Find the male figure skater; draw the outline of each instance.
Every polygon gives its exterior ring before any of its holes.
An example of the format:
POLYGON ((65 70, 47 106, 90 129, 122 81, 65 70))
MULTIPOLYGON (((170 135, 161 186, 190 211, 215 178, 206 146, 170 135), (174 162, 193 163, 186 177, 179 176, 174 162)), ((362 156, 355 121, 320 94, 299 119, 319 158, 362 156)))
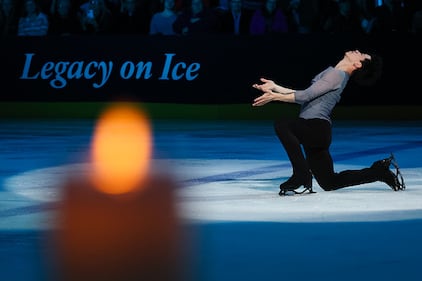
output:
POLYGON ((342 93, 350 78, 363 85, 371 85, 381 76, 382 62, 381 56, 365 54, 355 50, 345 52, 344 56, 334 67, 330 66, 314 77, 310 86, 303 90, 295 90, 278 85, 274 81, 261 78, 261 84, 254 84, 253 88, 260 90, 263 94, 254 99, 253 106, 262 106, 272 101, 277 101, 301 104, 300 117, 293 120, 277 120, 274 124, 275 131, 288 156, 292 166, 293 174, 289 179, 280 185, 280 195, 285 195, 287 191, 293 191, 298 194, 307 191, 312 192, 312 174, 322 189, 329 191, 339 189, 344 187, 379 181, 383 182, 390 186, 394 191, 403 190, 405 186, 397 165, 392 155, 388 158, 374 162, 371 167, 358 170, 347 170, 338 173, 334 171, 333 162, 329 149, 332 138, 332 122, 330 116, 333 109, 340 99, 342 93), (396 174, 390 170, 390 163, 396 167, 396 174), (295 191, 301 186, 305 188, 302 192, 295 191))

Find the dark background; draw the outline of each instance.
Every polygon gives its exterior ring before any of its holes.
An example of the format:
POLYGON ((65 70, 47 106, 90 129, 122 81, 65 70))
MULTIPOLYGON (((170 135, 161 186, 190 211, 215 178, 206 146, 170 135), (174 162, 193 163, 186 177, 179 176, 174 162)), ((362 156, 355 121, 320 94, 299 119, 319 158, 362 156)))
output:
POLYGON ((416 105, 422 103, 418 97, 420 73, 418 66, 422 64, 421 44, 417 34, 407 33, 391 33, 384 35, 316 34, 288 34, 273 36, 251 36, 239 37, 220 35, 210 35, 194 37, 152 36, 126 35, 43 37, 21 37, 1 38, 0 50, 1 58, 0 71, 2 87, 0 101, 22 101, 26 102, 49 101, 109 101, 125 98, 145 102, 186 103, 195 104, 249 103, 258 93, 250 87, 261 77, 269 78, 285 86, 299 89, 307 87, 314 76, 328 66, 334 66, 347 50, 357 49, 367 52, 375 52, 384 58, 384 69, 382 78, 376 85, 369 87, 362 87, 351 82, 346 88, 341 101, 342 105, 416 105), (59 89, 52 88, 47 80, 20 80, 25 59, 25 53, 35 53, 32 64, 34 69, 42 63, 61 60, 68 61, 113 61, 115 66, 111 77, 104 87, 97 89, 92 88, 92 81, 78 80, 70 80, 65 88, 59 89), (161 81, 156 78, 122 80, 117 70, 117 64, 126 61, 152 61, 155 67, 163 63, 164 53, 176 53, 175 60, 187 62, 199 62, 201 66, 198 78, 192 81, 184 79, 176 81, 161 81))

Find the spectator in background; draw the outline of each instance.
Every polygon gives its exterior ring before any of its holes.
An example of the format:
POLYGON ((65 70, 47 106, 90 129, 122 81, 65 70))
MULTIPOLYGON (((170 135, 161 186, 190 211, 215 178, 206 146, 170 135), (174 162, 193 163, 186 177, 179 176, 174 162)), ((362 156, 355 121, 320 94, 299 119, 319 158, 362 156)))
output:
POLYGON ((113 28, 116 33, 121 34, 142 34, 146 28, 142 25, 144 24, 143 14, 140 10, 139 0, 122 0, 121 2, 120 9, 115 18, 115 24, 113 28))
POLYGON ((331 33, 346 32, 359 33, 363 33, 364 31, 361 26, 361 21, 355 5, 353 0, 337 0, 334 4, 334 8, 332 13, 324 20, 322 27, 322 31, 331 33))
POLYGON ((287 19, 280 6, 278 0, 265 0, 261 8, 256 10, 253 14, 251 19, 250 30, 251 35, 276 34, 284 33, 288 31, 287 19))
POLYGON ((288 0, 287 6, 285 12, 287 19, 288 27, 288 31, 294 33, 300 33, 304 34, 308 33, 313 32, 319 29, 320 1, 316 0, 288 0))
POLYGON ((249 29, 251 18, 251 12, 243 8, 243 0, 228 0, 229 8, 226 12, 225 10, 220 17, 221 28, 221 32, 227 34, 242 35, 249 34, 249 29))
POLYGON ((161 0, 162 5, 162 11, 155 13, 152 17, 150 25, 150 29, 149 34, 152 35, 174 35, 176 34, 173 29, 173 25, 178 15, 175 11, 175 0, 161 0))
POLYGON ((213 10, 208 7, 204 4, 203 0, 191 0, 191 5, 180 13, 173 24, 173 28, 176 33, 182 35, 203 34, 207 34, 214 33, 218 31, 218 22, 217 17, 213 10))
POLYGON ((374 18, 371 30, 370 31, 371 34, 378 33, 392 32, 403 31, 409 31, 410 27, 408 25, 409 21, 406 17, 407 15, 406 6, 402 5, 402 1, 392 0, 383 0, 383 4, 381 6, 377 6, 374 11, 374 18))
POLYGON ((355 3, 357 8, 357 12, 361 27, 364 33, 369 34, 372 28, 372 26, 374 19, 374 15, 375 3, 374 1, 364 0, 355 0, 355 3))
POLYGON ((50 25, 48 33, 50 35, 68 35, 81 33, 81 29, 77 15, 77 8, 73 5, 71 0, 52 0, 51 4, 50 13, 50 25))
POLYGON ((17 33, 19 17, 18 10, 19 12, 20 8, 18 5, 18 0, 0 0, 0 36, 11 35, 15 36, 17 33))
POLYGON ((35 0, 25 0, 24 2, 23 13, 18 22, 18 26, 17 35, 20 36, 43 36, 47 35, 49 26, 49 20, 47 14, 43 13, 40 8, 38 4, 35 0))
POLYGON ((100 34, 111 33, 113 26, 113 16, 111 12, 105 4, 104 0, 90 0, 80 6, 79 19, 83 33, 90 34, 100 34))

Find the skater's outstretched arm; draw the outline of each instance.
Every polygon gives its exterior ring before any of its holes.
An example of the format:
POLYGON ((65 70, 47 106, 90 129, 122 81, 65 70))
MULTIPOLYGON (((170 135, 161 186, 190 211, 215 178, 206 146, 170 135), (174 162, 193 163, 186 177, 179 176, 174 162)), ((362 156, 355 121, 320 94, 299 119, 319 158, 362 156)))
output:
POLYGON ((272 101, 278 101, 291 103, 295 103, 295 90, 278 85, 274 81, 263 78, 259 78, 262 84, 253 84, 252 87, 263 92, 263 94, 255 99, 254 98, 253 106, 261 106, 266 104, 272 101))

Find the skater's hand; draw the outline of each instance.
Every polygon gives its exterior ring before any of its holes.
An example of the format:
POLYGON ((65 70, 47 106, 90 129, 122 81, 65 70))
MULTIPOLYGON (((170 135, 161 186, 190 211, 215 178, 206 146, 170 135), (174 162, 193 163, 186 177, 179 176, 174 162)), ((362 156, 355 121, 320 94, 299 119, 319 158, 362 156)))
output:
POLYGON ((265 93, 258 97, 254 99, 253 106, 261 106, 266 104, 272 101, 277 99, 277 95, 278 96, 280 95, 273 92, 265 92, 265 93))
POLYGON ((269 93, 271 92, 286 95, 290 94, 295 92, 295 90, 281 86, 275 83, 274 81, 263 78, 260 78, 260 81, 264 83, 260 84, 258 84, 256 83, 252 85, 252 87, 265 93, 269 93))
POLYGON ((264 78, 260 78, 260 81, 264 83, 260 84, 256 84, 256 83, 252 85, 252 87, 263 92, 268 92, 275 91, 276 89, 276 84, 271 80, 266 79, 264 78))

